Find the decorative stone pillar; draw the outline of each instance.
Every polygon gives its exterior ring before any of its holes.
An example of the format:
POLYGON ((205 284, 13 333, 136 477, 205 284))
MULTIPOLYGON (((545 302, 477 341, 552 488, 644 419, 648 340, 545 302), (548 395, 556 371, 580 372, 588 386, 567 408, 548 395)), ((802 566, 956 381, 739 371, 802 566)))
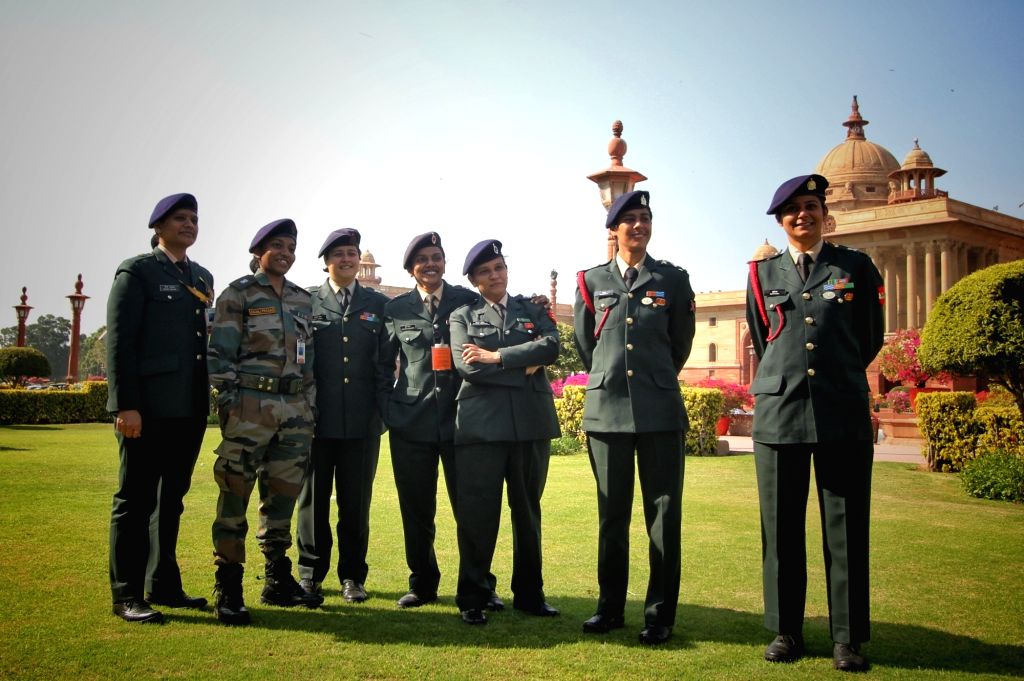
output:
POLYGON ((885 333, 892 333, 896 331, 897 327, 897 319, 898 301, 896 283, 896 275, 892 259, 886 251, 882 251, 880 257, 883 273, 884 283, 886 294, 886 302, 884 307, 885 315, 885 333))
POLYGON ((941 294, 948 290, 952 283, 952 275, 953 259, 951 251, 952 242, 945 240, 939 242, 940 252, 940 266, 941 294))
POLYGON ((925 298, 925 319, 921 322, 926 322, 932 311, 936 297, 935 242, 927 242, 924 246, 924 276, 925 298))
POLYGON ((907 244, 906 250, 906 328, 910 329, 919 327, 917 311, 917 248, 916 244, 907 244))
POLYGON ((962 278, 967 276, 970 272, 969 266, 968 247, 964 242, 957 245, 958 261, 958 272, 957 281, 962 278))

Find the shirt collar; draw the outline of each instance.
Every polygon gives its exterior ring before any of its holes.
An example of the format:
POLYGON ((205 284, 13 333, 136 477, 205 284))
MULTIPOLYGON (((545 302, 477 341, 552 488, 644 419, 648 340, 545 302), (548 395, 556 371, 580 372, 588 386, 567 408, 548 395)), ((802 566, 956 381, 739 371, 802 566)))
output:
MULTIPOLYGON (((178 260, 175 256, 168 251, 163 245, 158 243, 157 246, 173 264, 177 264, 178 260)), ((186 263, 189 262, 187 255, 181 260, 186 263)))
MULTIPOLYGON (((336 296, 342 288, 332 279, 328 278, 328 283, 336 296)), ((347 287, 343 287, 348 291, 350 299, 354 295, 355 287, 357 282, 354 279, 347 287)))
MULTIPOLYGON (((620 273, 625 280, 625 272, 631 266, 623 260, 619 254, 617 254, 615 260, 620 273)), ((633 267, 637 270, 638 274, 644 270, 643 259, 642 261, 633 267)))
POLYGON ((442 282, 438 288, 433 293, 429 293, 417 286, 416 291, 425 305, 428 299, 433 296, 435 303, 439 303, 441 299, 444 287, 444 282, 442 282))
POLYGON ((824 240, 819 240, 812 248, 807 251, 802 251, 790 243, 788 250, 794 263, 796 263, 800 255, 805 252, 810 255, 813 261, 817 261, 824 244, 824 240))

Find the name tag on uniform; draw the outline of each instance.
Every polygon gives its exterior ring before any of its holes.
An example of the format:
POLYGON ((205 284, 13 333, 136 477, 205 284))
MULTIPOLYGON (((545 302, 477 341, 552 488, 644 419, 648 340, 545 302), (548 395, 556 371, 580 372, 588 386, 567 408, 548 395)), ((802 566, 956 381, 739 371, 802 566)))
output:
POLYGON ((181 290, 181 286, 178 284, 162 284, 158 287, 160 292, 177 292, 181 290))
POLYGON ((250 308, 246 310, 247 316, 261 316, 266 315, 275 314, 277 311, 275 307, 256 307, 254 308, 250 308))

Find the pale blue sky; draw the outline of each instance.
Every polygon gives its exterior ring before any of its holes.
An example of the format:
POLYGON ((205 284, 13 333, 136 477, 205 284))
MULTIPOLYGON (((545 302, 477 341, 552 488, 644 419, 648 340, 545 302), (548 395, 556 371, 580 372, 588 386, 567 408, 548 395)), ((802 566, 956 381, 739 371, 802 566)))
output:
MULTIPOLYGON (((103 324, 106 295, 118 261, 148 249, 147 219, 157 199, 187 190, 200 198, 200 238, 190 255, 215 273, 218 290, 247 271, 249 241, 260 225, 287 216, 299 225, 298 260, 289 277, 305 286, 324 279, 316 253, 328 232, 342 226, 359 228, 386 284, 409 284, 400 259, 411 236, 433 229, 442 233, 449 261, 447 280, 459 284, 465 252, 478 240, 497 237, 505 243, 513 292, 546 291, 549 270, 560 271, 560 302, 572 300, 574 272, 604 259, 603 207, 587 175, 606 167, 611 121, 622 119, 629 148, 625 163, 647 175, 655 218, 651 254, 687 268, 698 291, 742 288, 746 258, 765 237, 779 245, 782 233, 764 210, 779 182, 809 171, 843 138, 852 94, 859 95, 867 136, 902 160, 918 137, 937 165, 950 171, 938 183, 954 198, 1024 218, 1023 42, 1024 2, 784 2, 469 2, 64 2, 0 0, 0 115, 4 137, 0 176, 8 266, 0 273, 0 307, 17 304, 21 286, 28 286, 33 313, 71 315, 65 297, 82 271, 89 296, 82 327, 89 332, 103 324)), ((13 309, 0 325, 14 324, 13 309)))

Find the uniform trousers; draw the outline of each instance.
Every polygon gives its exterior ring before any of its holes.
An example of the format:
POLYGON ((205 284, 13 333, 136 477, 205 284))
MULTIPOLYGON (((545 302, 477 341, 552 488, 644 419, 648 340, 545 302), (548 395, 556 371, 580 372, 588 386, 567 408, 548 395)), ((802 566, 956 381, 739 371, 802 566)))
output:
POLYGON ((458 539, 460 562, 456 602, 460 610, 481 609, 486 607, 494 588, 494 577, 490 573, 500 523, 503 482, 507 484, 513 536, 513 569, 511 586, 514 596, 513 607, 530 610, 540 607, 545 601, 543 590, 541 536, 541 499, 546 482, 550 451, 550 439, 528 441, 456 444, 458 539))
POLYGON ((184 497, 190 487, 192 475, 206 428, 206 416, 159 418, 143 416, 141 437, 128 439, 117 433, 119 448, 119 487, 114 496, 110 525, 109 572, 113 601, 143 600, 144 591, 172 597, 182 590, 181 576, 175 555, 184 497))
POLYGON ((217 515, 212 528, 216 564, 245 563, 245 539, 248 529, 246 513, 251 492, 257 485, 260 498, 257 540, 267 561, 283 558, 291 543, 291 521, 296 501, 307 473, 313 425, 312 412, 304 396, 273 395, 242 389, 240 405, 230 410, 222 429, 223 437, 214 466, 214 477, 220 490, 217 505, 217 515))
POLYGON ((809 444, 778 444, 754 443, 761 517, 765 616, 765 627, 781 634, 801 634, 804 615, 807 577, 805 539, 806 513, 812 457, 820 512, 831 634, 834 642, 858 644, 869 640, 869 532, 870 494, 873 452, 873 443, 852 441, 809 444))
POLYGON ((649 540, 649 578, 645 601, 645 624, 670 627, 674 625, 680 587, 682 491, 685 464, 682 431, 645 433, 610 433, 588 432, 588 448, 592 469, 597 483, 599 523, 598 556, 598 577, 600 593, 596 612, 610 616, 622 615, 625 607, 629 568, 629 532, 634 492, 634 459, 640 482, 646 528, 649 540))
POLYGON ((338 573, 340 582, 349 579, 361 584, 365 583, 368 573, 367 555, 370 527, 370 507, 379 454, 380 435, 373 435, 365 438, 343 439, 315 437, 312 444, 310 474, 300 493, 297 529, 300 578, 323 582, 330 570, 333 542, 330 514, 331 495, 335 492, 338 511, 336 530, 339 556, 338 573))

